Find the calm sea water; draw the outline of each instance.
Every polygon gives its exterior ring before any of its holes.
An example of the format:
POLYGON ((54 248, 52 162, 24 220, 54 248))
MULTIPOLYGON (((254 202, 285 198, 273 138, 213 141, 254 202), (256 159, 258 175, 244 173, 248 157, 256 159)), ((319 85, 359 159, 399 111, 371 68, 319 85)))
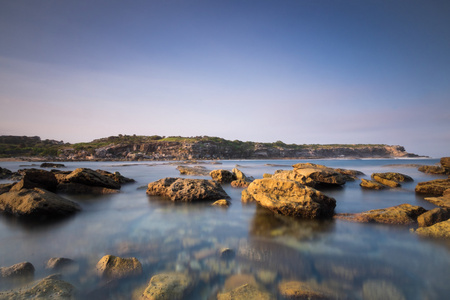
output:
MULTIPOLYGON (((450 293, 450 242, 420 238, 409 231, 410 227, 352 223, 340 220, 320 221, 309 221, 277 216, 253 204, 241 204, 241 190, 227 185, 222 186, 231 197, 232 204, 228 209, 202 204, 175 204, 157 197, 147 196, 145 186, 150 182, 167 177, 181 177, 175 166, 164 162, 66 162, 66 171, 81 167, 119 172, 125 176, 135 179, 136 183, 124 185, 119 194, 99 196, 64 196, 81 204, 83 210, 74 216, 60 222, 48 224, 29 223, 0 214, 0 266, 8 266, 24 261, 30 261, 36 268, 35 280, 51 274, 43 266, 50 257, 67 257, 76 261, 80 267, 63 274, 63 278, 77 287, 80 299, 128 299, 139 293, 153 275, 163 271, 188 271, 198 282, 189 299, 214 299, 227 277, 234 274, 253 274, 258 282, 277 297, 277 285, 283 280, 297 280, 310 282, 333 291, 337 298, 363 299, 363 290, 375 282, 383 289, 383 282, 389 283, 387 290, 394 289, 393 296, 400 292, 407 299, 446 299, 450 293), (95 275, 95 264, 106 254, 138 258, 143 265, 144 273, 139 278, 106 284, 95 275), (220 259, 215 250, 224 247, 234 249, 236 258, 228 260, 220 259)), ((335 168, 357 169, 367 174, 362 178, 369 178, 373 172, 399 172, 413 177, 415 182, 402 184, 402 188, 379 191, 362 190, 358 181, 346 183, 344 187, 322 191, 337 200, 336 213, 358 212, 408 203, 430 209, 435 207, 413 192, 417 182, 445 177, 421 173, 408 164, 436 164, 438 160, 398 160, 258 160, 220 161, 220 165, 206 163, 200 164, 209 169, 230 169, 237 167, 247 175, 260 178, 266 173, 273 173, 279 169, 292 169, 292 164, 300 162, 312 162, 335 168)), ((11 170, 32 167, 31 163, 17 162, 1 162, 0 166, 11 170)), ((4 283, 0 289, 13 288, 4 283)), ((191 178, 204 178, 208 177, 184 176, 191 178)))

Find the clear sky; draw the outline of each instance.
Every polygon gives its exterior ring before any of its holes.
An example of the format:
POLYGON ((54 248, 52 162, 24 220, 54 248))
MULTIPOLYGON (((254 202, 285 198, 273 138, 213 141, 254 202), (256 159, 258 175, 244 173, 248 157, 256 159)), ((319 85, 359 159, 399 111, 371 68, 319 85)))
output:
POLYGON ((202 135, 216 136, 234 140, 306 144, 355 143, 379 143, 405 146, 407 151, 435 157, 450 156, 450 0, 278 0, 209 0, 199 1, 147 0, 143 1, 87 0, 68 1, 52 0, 0 0, 0 134, 38 136, 70 142, 86 142, 94 139, 118 134, 195 136, 202 135))

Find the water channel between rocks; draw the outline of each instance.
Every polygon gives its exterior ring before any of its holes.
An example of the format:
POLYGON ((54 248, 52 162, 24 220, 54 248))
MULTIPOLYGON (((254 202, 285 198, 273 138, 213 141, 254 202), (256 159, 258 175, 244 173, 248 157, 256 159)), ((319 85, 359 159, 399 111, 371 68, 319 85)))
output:
MULTIPOLYGON (((62 195, 82 205, 82 211, 70 218, 54 223, 29 223, 0 214, 0 266, 9 266, 27 260, 35 266, 35 280, 51 274, 43 266, 50 257, 64 257, 74 259, 79 267, 61 275, 77 288, 80 299, 129 299, 140 292, 152 276, 164 271, 176 271, 187 272, 196 278, 196 284, 188 299, 215 299, 215 295, 222 290, 225 280, 233 274, 252 274, 259 284, 279 299, 278 284, 284 280, 298 280, 333 290, 337 298, 362 300, 368 289, 393 289, 393 294, 402 293, 406 299, 446 299, 450 293, 450 242, 421 238, 410 232, 411 226, 397 226, 353 223, 342 220, 302 220, 276 215, 252 203, 248 204, 241 203, 241 189, 224 184, 223 188, 231 197, 230 208, 215 207, 207 203, 176 204, 158 197, 147 196, 145 187, 148 183, 165 177, 208 178, 208 176, 182 176, 176 169, 177 165, 164 162, 65 162, 65 171, 81 167, 117 172, 127 177, 135 179, 135 183, 123 185, 119 194, 96 196, 62 195), (122 257, 136 257, 143 265, 143 274, 139 277, 110 284, 101 281, 95 273, 95 265, 106 253, 122 257), (223 248, 231 248, 236 255, 223 259, 217 253, 223 248)), ((409 164, 435 164, 439 160, 396 160, 378 159, 374 160, 251 160, 218 161, 222 164, 199 163, 210 170, 238 168, 250 177, 262 178, 264 173, 273 173, 278 169, 290 170, 295 162, 312 162, 334 168, 354 169, 366 173, 362 178, 369 178, 373 172, 398 172, 411 176, 415 182, 401 184, 401 188, 378 191, 363 190, 359 185, 360 181, 348 182, 341 188, 321 191, 337 200, 336 213, 353 213, 408 203, 430 209, 436 207, 414 193, 416 183, 445 177, 421 173, 409 164)), ((26 162, 1 162, 0 166, 15 171, 24 168, 38 167, 26 162)), ((13 288, 5 284, 0 284, 2 290, 13 288)))

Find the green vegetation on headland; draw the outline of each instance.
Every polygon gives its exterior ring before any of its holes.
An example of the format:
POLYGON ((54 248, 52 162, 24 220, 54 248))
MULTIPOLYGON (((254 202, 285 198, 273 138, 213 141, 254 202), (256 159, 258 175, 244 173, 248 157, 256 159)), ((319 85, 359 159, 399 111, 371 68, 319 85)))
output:
POLYGON ((270 143, 263 143, 235 140, 231 141, 218 137, 201 136, 191 137, 171 136, 167 137, 157 135, 149 136, 127 135, 120 135, 98 139, 88 142, 71 144, 53 140, 42 140, 38 137, 12 136, 0 136, 0 158, 34 157, 51 158, 63 160, 136 160, 199 159, 232 159, 265 158, 338 157, 408 157, 417 155, 407 153, 402 146, 391 146, 380 144, 327 144, 323 145, 315 144, 287 144, 281 141, 270 143))

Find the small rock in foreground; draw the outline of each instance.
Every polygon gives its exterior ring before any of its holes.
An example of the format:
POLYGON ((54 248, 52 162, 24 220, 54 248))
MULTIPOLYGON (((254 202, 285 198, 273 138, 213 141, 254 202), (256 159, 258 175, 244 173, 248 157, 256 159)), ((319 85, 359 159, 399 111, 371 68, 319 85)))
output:
POLYGON ((151 278, 149 283, 147 287, 141 297, 141 299, 156 300, 179 300, 184 298, 191 290, 194 284, 192 277, 186 274, 177 272, 170 272, 166 273, 162 273, 155 275, 151 278))
POLYGON ((29 277, 33 277, 34 275, 35 269, 33 265, 29 262, 23 262, 21 263, 15 264, 9 267, 1 267, 0 270, 0 278, 5 278, 12 279, 10 278, 29 277))
POLYGON ((96 268, 98 274, 102 277, 109 279, 118 279, 127 277, 136 276, 142 274, 142 266, 140 262, 135 257, 129 258, 122 258, 111 255, 106 255, 98 262, 96 268))

